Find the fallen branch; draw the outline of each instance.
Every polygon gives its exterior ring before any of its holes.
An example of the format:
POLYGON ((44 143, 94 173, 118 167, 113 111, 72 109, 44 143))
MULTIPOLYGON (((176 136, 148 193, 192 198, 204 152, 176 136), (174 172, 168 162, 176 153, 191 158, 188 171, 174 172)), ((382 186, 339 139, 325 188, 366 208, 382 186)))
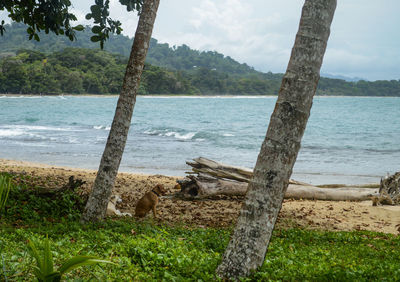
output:
MULTIPOLYGON (((247 191, 248 183, 253 173, 251 169, 232 166, 216 162, 215 161, 200 157, 186 163, 191 166, 193 171, 186 178, 177 181, 181 188, 180 192, 176 193, 174 197, 191 200, 196 199, 204 199, 220 195, 229 196, 244 196, 247 191), (192 174, 197 173, 197 175, 192 174)), ((285 194, 285 198, 296 199, 328 200, 335 201, 361 201, 368 200, 378 195, 378 188, 372 188, 345 187, 337 188, 325 188, 313 186, 306 183, 299 182, 294 180, 290 180, 288 188, 285 194)))
MULTIPOLYGON (((191 174, 195 173, 200 174, 206 174, 218 178, 222 178, 234 180, 241 182, 249 182, 249 181, 253 175, 253 169, 241 167, 233 166, 217 162, 203 157, 198 158, 192 160, 194 161, 186 161, 186 165, 187 164, 192 167, 192 172, 189 173, 191 174)), ((300 185, 307 184, 293 180, 289 180, 289 184, 302 184, 300 185)))
MULTIPOLYGON (((175 197, 194 200, 195 199, 203 199, 213 197, 218 195, 231 196, 242 196, 246 195, 248 183, 216 178, 201 174, 198 176, 189 176, 183 180, 178 181, 181 187, 181 191, 176 194, 175 197)), ((289 184, 288 188, 285 194, 285 199, 301 199, 320 200, 343 201, 362 201, 371 199, 371 197, 378 195, 378 188, 321 188, 310 185, 305 185, 289 184)))

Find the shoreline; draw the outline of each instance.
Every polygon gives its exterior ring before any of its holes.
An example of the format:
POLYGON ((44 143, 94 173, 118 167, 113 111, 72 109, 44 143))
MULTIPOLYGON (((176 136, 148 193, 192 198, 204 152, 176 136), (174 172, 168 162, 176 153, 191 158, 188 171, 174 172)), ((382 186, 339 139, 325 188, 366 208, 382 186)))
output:
MULTIPOLYGON (((363 230, 395 234, 400 234, 399 223, 400 206, 372 206, 372 200, 359 202, 341 201, 299 200, 285 199, 277 221, 277 228, 301 228, 315 230, 344 231, 363 230)), ((182 224, 189 226, 221 228, 232 227, 235 223, 242 207, 243 197, 234 197, 220 196, 210 200, 196 201, 191 201, 169 198, 161 198, 158 207, 158 220, 164 224, 182 224)), ((54 188, 67 184, 70 175, 85 182, 77 192, 81 195, 87 195, 93 186, 96 170, 63 167, 31 162, 0 159, 0 172, 8 172, 25 179, 26 183, 35 187, 54 188)), ((116 206, 120 211, 134 214, 137 201, 157 184, 163 184, 167 191, 167 195, 171 195, 178 191, 175 187, 177 178, 160 175, 145 175, 129 173, 118 173, 113 190, 113 194, 119 195, 123 201, 116 206)), ((147 216, 152 219, 152 214, 147 216)))
MULTIPOLYGON (((0 168, 4 166, 7 167, 25 167, 29 168, 52 169, 56 169, 77 172, 84 172, 92 174, 96 174, 98 170, 96 169, 83 168, 66 166, 54 165, 44 163, 34 162, 22 160, 16 160, 0 158, 0 168)), ((149 174, 137 172, 130 172, 118 170, 118 174, 129 174, 135 176, 139 176, 148 177, 152 175, 153 174, 149 174)), ((181 178, 181 176, 164 176, 167 177, 181 178)), ((154 174, 157 175, 161 175, 159 174, 154 174)))
MULTIPOLYGON (((310 184, 316 186, 347 186, 362 187, 379 186, 379 182, 363 182, 359 183, 352 181, 339 182, 337 181, 321 181, 324 179, 334 179, 335 177, 343 179, 351 179, 356 175, 327 174, 319 173, 293 172, 291 179, 292 179, 310 184), (304 180, 308 175, 318 176, 321 180, 315 183, 315 180, 304 180)), ((91 168, 77 167, 65 165, 48 164, 46 163, 12 159, 0 158, 0 166, 29 167, 48 169, 59 169, 80 172, 85 172, 93 174, 97 173, 98 169, 91 168)), ((118 170, 118 174, 127 174, 135 176, 144 176, 148 177, 156 175, 160 175, 166 177, 171 177, 176 179, 185 177, 186 174, 181 174, 177 173, 173 175, 162 170, 152 169, 154 168, 137 169, 137 171, 133 171, 125 168, 123 163, 118 170), (143 172, 139 170, 146 170, 150 172, 143 172)), ((377 178, 377 175, 358 175, 358 177, 368 179, 377 178)))
MULTIPOLYGON (((138 93, 137 97, 152 98, 189 98, 252 98, 277 98, 279 94, 253 94, 255 95, 247 94, 243 95, 237 94, 219 94, 205 95, 173 94, 157 94, 139 95, 138 93)), ((72 94, 68 93, 58 94, 10 94, 0 93, 0 98, 5 97, 68 97, 82 97, 105 98, 118 97, 120 94, 72 94)), ((313 97, 322 98, 384 98, 400 98, 400 96, 365 96, 335 95, 316 95, 313 97)))

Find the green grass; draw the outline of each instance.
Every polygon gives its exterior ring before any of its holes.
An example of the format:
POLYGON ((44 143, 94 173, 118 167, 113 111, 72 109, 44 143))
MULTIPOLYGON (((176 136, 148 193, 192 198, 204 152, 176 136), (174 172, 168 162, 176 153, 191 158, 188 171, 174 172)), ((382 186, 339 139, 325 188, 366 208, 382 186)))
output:
MULTIPOLYGON (((230 230, 157 226, 150 222, 138 223, 133 220, 109 220, 99 224, 81 226, 77 221, 66 221, 54 224, 44 223, 34 227, 16 228, 5 225, 1 226, 0 235, 0 247, 4 262, 1 267, 6 269, 6 273, 11 281, 32 281, 31 268, 34 260, 27 255, 27 245, 28 239, 36 242, 43 241, 48 233, 56 263, 77 255, 89 255, 112 261, 118 265, 100 265, 74 271, 66 279, 80 278, 85 281, 89 279, 116 281, 124 280, 159 281, 164 279, 168 281, 179 281, 196 280, 211 281, 216 279, 214 273, 229 238, 230 230)), ((271 280, 368 281, 372 280, 389 281, 400 280, 400 237, 369 232, 328 232, 293 229, 291 230, 275 230, 265 262, 261 269, 247 280, 271 280)))
POLYGON ((400 281, 400 237, 370 232, 333 232, 309 231, 294 229, 296 230, 276 230, 265 261, 260 271, 253 276, 258 280, 265 280, 269 279, 284 280, 351 281, 369 281, 373 280, 386 281, 400 281))
POLYGON ((172 227, 156 226, 149 222, 137 224, 132 220, 122 220, 115 221, 111 220, 98 224, 82 227, 78 222, 68 221, 51 225, 47 223, 38 225, 34 228, 15 228, 3 225, 0 232, 0 248, 4 259, 8 277, 12 277, 12 280, 31 281, 30 267, 33 260, 27 256, 27 240, 43 241, 47 234, 51 243, 55 261, 62 261, 72 256, 81 255, 87 255, 94 256, 114 262, 118 266, 101 265, 75 271, 67 277, 80 277, 85 280, 93 277, 102 280, 118 281, 123 277, 127 279, 148 280, 177 279, 181 281, 195 278, 209 281, 214 279, 214 271, 228 238, 228 231, 215 229, 189 229, 181 227, 172 227))
MULTIPOLYGON (((103 264, 77 269, 65 276, 67 281, 206 281, 218 281, 214 273, 229 239, 230 229, 199 228, 180 225, 171 226, 155 224, 151 221, 137 222, 133 219, 108 220, 97 224, 80 225, 77 220, 79 216, 79 209, 71 211, 75 199, 71 196, 47 202, 29 193, 29 199, 21 187, 10 192, 4 215, 0 222, 0 281, 33 281, 32 267, 36 262, 28 253, 28 240, 41 247, 47 235, 49 238, 56 268, 73 256, 86 255, 112 261, 115 265, 103 264), (66 216, 70 211, 73 216, 66 216)), ((355 232, 332 232, 291 229, 289 230, 275 230, 264 265, 244 281, 366 281, 376 280, 383 281, 400 281, 400 236, 361 231, 355 232)))

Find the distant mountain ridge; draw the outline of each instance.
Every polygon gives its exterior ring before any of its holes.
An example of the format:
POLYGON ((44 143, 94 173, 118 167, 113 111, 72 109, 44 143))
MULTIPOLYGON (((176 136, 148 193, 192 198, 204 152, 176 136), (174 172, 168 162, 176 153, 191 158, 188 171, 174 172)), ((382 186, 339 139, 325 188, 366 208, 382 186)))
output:
MULTIPOLYGON (((260 73, 246 64, 242 64, 229 57, 214 51, 199 51, 191 49, 186 45, 170 47, 167 43, 159 44, 157 40, 152 38, 150 42, 150 46, 147 57, 146 62, 156 66, 163 67, 173 70, 183 70, 190 71, 196 68, 205 68, 215 70, 226 73, 243 75, 260 73)), ((58 36, 51 34, 40 33, 40 42, 28 39, 25 25, 18 23, 14 23, 6 26, 6 31, 2 38, 0 35, 0 52, 15 52, 22 48, 39 51, 43 53, 50 53, 57 52, 69 47, 80 48, 88 48, 99 49, 99 44, 89 41, 92 34, 88 26, 85 31, 76 33, 77 40, 72 42, 66 36, 58 36)), ((121 35, 111 35, 104 45, 104 50, 127 57, 129 57, 133 40, 127 36, 121 35)))
POLYGON ((336 75, 328 73, 321 73, 321 76, 326 78, 337 79, 344 80, 350 82, 357 82, 361 80, 363 80, 367 81, 368 80, 363 78, 357 77, 351 77, 340 75, 336 75))

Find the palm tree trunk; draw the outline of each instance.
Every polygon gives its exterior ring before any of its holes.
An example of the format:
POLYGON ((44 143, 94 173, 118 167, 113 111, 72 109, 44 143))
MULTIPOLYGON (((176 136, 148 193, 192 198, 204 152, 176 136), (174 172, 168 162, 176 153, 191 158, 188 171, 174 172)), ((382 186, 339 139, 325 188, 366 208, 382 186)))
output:
POLYGON ((102 219, 105 215, 106 210, 112 191, 126 142, 130 126, 133 111, 136 100, 136 96, 148 49, 154 23, 159 4, 159 0, 145 0, 143 4, 133 44, 124 79, 115 114, 106 145, 95 181, 81 220, 83 222, 96 221, 102 219))
POLYGON ((248 191, 236 227, 220 264, 217 269, 217 274, 222 277, 236 279, 243 276, 247 276, 250 272, 262 265, 275 224, 288 184, 306 126, 319 79, 319 73, 330 32, 330 27, 336 6, 336 0, 306 0, 302 12, 299 28, 286 73, 283 78, 275 108, 271 117, 265 140, 262 145, 254 171, 253 177, 250 181, 248 191))

